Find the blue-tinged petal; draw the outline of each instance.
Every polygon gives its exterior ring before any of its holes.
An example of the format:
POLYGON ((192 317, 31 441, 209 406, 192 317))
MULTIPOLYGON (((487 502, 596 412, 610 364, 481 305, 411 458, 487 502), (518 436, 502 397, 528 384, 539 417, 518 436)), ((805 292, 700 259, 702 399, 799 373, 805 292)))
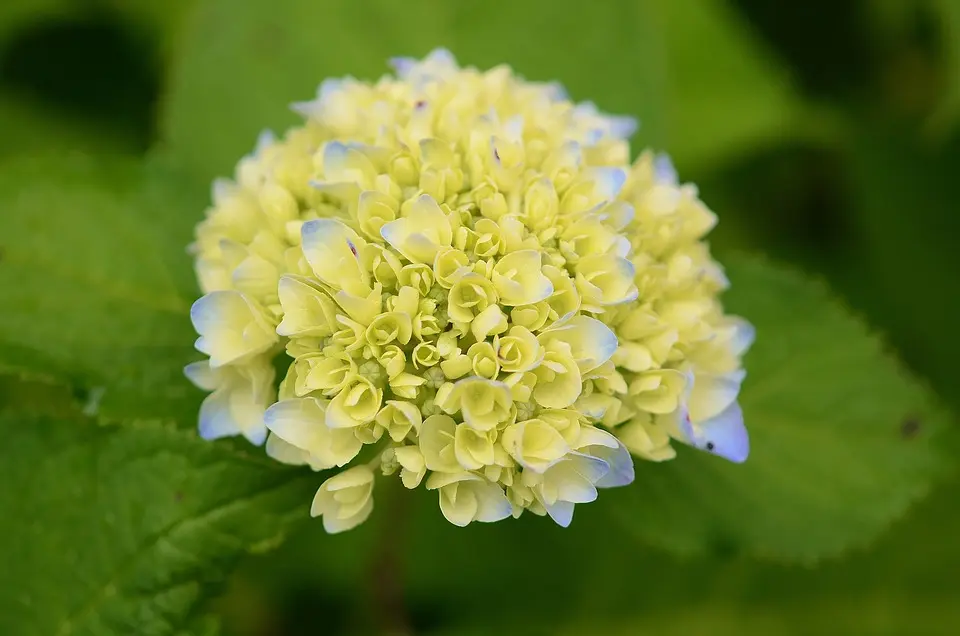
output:
POLYGON ((617 446, 613 448, 606 446, 595 446, 588 449, 591 454, 606 462, 609 466, 609 471, 595 483, 598 488, 605 488, 625 486, 633 482, 635 478, 634 462, 626 446, 618 440, 617 446))
POLYGON ((553 101, 563 101, 569 99, 569 94, 563 84, 556 81, 545 84, 545 91, 549 99, 553 101))
POLYGON ((639 123, 637 119, 629 116, 608 116, 608 120, 610 127, 610 134, 615 137, 621 139, 627 139, 633 136, 639 128, 639 123))
POLYGON ((679 181, 678 175, 670 157, 664 153, 659 153, 654 160, 654 173, 656 181, 670 185, 677 185, 679 181))
POLYGON ((245 427, 241 434, 253 445, 259 446, 263 445, 267 437, 268 432, 261 420, 261 422, 245 427))
POLYGON ((203 360, 186 365, 184 369, 184 374, 196 387, 205 391, 213 391, 220 385, 220 376, 217 370, 211 368, 208 360, 203 360))
POLYGON ((699 424, 697 437, 694 446, 735 463, 742 463, 748 458, 750 448, 748 431, 745 426, 742 411, 738 404, 734 402, 725 410, 717 416, 699 424))
POLYGON ((230 411, 230 396, 227 391, 219 390, 207 397, 202 403, 199 416, 199 433, 202 438, 208 441, 240 434, 241 430, 239 425, 233 417, 230 411))
POLYGON ((610 466, 602 459, 578 452, 570 452, 572 468, 583 478, 583 482, 576 489, 567 489, 561 488, 561 497, 576 503, 587 503, 596 499, 597 494, 594 486, 609 472, 610 466))
POLYGON ((625 184, 627 175, 624 169, 612 167, 599 167, 591 169, 594 177, 597 191, 605 200, 611 200, 617 197, 625 184))
POLYGON ((731 342, 731 350, 734 355, 742 355, 753 343, 755 339, 756 333, 755 327, 744 319, 737 317, 732 318, 735 325, 735 332, 731 342))
POLYGON ((478 508, 475 519, 481 522, 494 522, 502 520, 511 515, 512 511, 512 506, 502 490, 498 485, 490 483, 479 483, 472 485, 478 502, 478 508))
POLYGON ((191 307, 191 320, 199 336, 196 342, 196 349, 210 356, 210 367, 215 368, 241 360, 271 348, 278 339, 273 325, 268 322, 264 311, 256 302, 238 291, 214 291, 200 298, 191 307))
POLYGON ((608 464, 601 459, 578 452, 570 452, 567 457, 547 470, 543 476, 544 492, 554 492, 556 496, 548 498, 558 501, 565 501, 573 503, 588 503, 594 501, 597 497, 596 483, 606 475, 609 470, 608 464))
POLYGON ((350 149, 346 144, 336 141, 331 141, 324 146, 323 155, 323 164, 325 173, 328 174, 333 171, 341 171, 345 169, 350 149))
POLYGON ((444 47, 437 47, 430 52, 425 59, 426 62, 439 63, 451 65, 456 65, 456 61, 455 57, 450 50, 444 47))
POLYGON ((389 59, 388 63, 394 70, 399 79, 405 79, 417 64, 418 60, 411 57, 394 57, 389 59))
POLYGON ((560 526, 565 528, 569 526, 572 521, 574 512, 575 504, 567 501, 558 501, 552 504, 543 504, 545 509, 552 520, 560 526))
POLYGON ((590 101, 584 101, 579 103, 575 106, 573 111, 575 115, 585 117, 593 117, 599 115, 599 110, 594 102, 590 101))
POLYGON ((296 102, 290 105, 291 110, 306 118, 319 118, 322 113, 323 108, 333 95, 341 90, 346 80, 339 78, 328 78, 321 83, 317 90, 316 99, 310 101, 296 102))

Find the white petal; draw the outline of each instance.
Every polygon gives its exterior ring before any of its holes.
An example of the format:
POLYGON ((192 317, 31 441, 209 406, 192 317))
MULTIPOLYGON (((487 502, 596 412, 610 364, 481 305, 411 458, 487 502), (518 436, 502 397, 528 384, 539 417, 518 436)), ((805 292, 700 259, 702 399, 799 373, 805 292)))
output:
POLYGON ((324 145, 323 154, 323 160, 324 172, 330 179, 328 180, 339 181, 334 175, 338 175, 347 169, 347 163, 350 153, 350 148, 346 145, 337 141, 332 141, 324 145))
POLYGON ((281 401, 274 404, 265 412, 264 419, 267 428, 276 436, 288 443, 309 453, 313 453, 316 448, 323 443, 323 434, 326 427, 324 409, 320 402, 312 398, 295 398, 281 401))
POLYGON ((230 411, 230 399, 229 390, 221 389, 206 397, 201 406, 199 416, 199 435, 207 441, 240 434, 241 430, 239 425, 233 418, 230 411))
POLYGON ((659 153, 654 160, 654 170, 655 178, 658 182, 674 186, 678 185, 679 180, 677 172, 669 156, 664 153, 659 153))
POLYGON ((335 320, 336 308, 328 296, 295 276, 285 275, 279 279, 277 294, 284 312, 283 319, 276 329, 277 333, 282 336, 310 335, 321 336, 329 335, 333 330, 331 323, 335 320))
POLYGON ((491 483, 478 484, 472 485, 477 496, 479 507, 475 517, 476 520, 482 522, 494 522, 502 520, 511 515, 512 507, 501 488, 495 484, 491 483))
POLYGON ((748 457, 750 448, 748 431, 745 426, 742 411, 738 404, 734 402, 724 411, 715 417, 698 425, 698 434, 694 446, 736 463, 743 463, 748 457))
POLYGON ((615 334, 607 325, 596 319, 588 316, 580 315, 566 322, 560 327, 548 330, 541 335, 541 342, 548 342, 555 339, 570 345, 573 358, 577 361, 581 374, 585 374, 601 365, 611 358, 618 348, 618 340, 615 334))
POLYGON ((359 236, 352 230, 337 220, 324 218, 307 221, 301 228, 301 237, 303 254, 316 276, 325 283, 337 288, 350 290, 363 283, 363 279, 357 251, 361 241, 359 236))
POLYGON ((439 489, 449 485, 463 481, 477 481, 482 478, 472 473, 462 472, 447 472, 449 473, 433 472, 428 478, 426 484, 426 490, 432 490, 439 489))
POLYGON ((272 433, 267 437, 265 449, 268 456, 282 463, 290 465, 303 465, 307 463, 309 453, 285 441, 275 434, 272 433))
POLYGON ((617 447, 612 449, 606 446, 596 447, 591 448, 591 453, 603 460, 609 465, 609 471, 595 483, 598 488, 605 488, 625 486, 633 482, 635 478, 634 462, 629 452, 623 443, 618 443, 617 447))
MULTIPOLYGON (((616 437, 608 432, 593 426, 581 426, 580 435, 576 444, 576 449, 599 446, 616 449, 620 444, 616 437)), ((590 454, 596 455, 595 452, 590 454)))
POLYGON ((732 352, 736 355, 741 355, 746 352, 755 340, 756 332, 754 326, 742 318, 734 318, 735 326, 735 334, 731 342, 732 352))
POLYGON ((565 528, 569 526, 572 521, 575 505, 567 501, 558 501, 551 505, 543 504, 549 516, 559 525, 565 528))
POLYGON ((214 391, 220 384, 222 378, 219 370, 211 368, 208 359, 188 364, 184 369, 184 375, 198 388, 207 391, 214 391))
MULTIPOLYGON (((581 476, 592 484, 598 483, 609 471, 609 465, 601 459, 577 452, 570 452, 571 460, 575 469, 581 476)), ((576 501, 576 503, 587 503, 587 501, 576 501)))
POLYGON ((399 79, 405 79, 418 62, 415 58, 407 57, 394 57, 389 59, 388 63, 394 70, 399 79))
POLYGON ((608 116, 607 118, 610 125, 610 134, 615 137, 622 139, 627 139, 632 136, 639 128, 639 123, 637 119, 627 116, 608 116))
POLYGON ((595 186, 598 192, 606 200, 611 200, 617 197, 626 181, 626 175, 625 171, 619 168, 607 167, 599 167, 592 170, 592 174, 595 180, 595 186))
POLYGON ((244 294, 236 291, 214 291, 200 298, 191 307, 191 320, 199 336, 196 342, 196 348, 210 356, 209 364, 213 368, 217 368, 270 348, 278 340, 274 330, 267 322, 259 305, 244 294))
POLYGON ((276 142, 276 136, 272 130, 264 129, 259 133, 254 152, 254 157, 259 157, 262 153, 276 142))
POLYGON ((690 392, 688 405, 690 418, 696 424, 714 417, 729 407, 737 399, 745 373, 742 369, 731 373, 722 375, 704 374, 695 375, 693 385, 690 392))
POLYGON ((366 485, 374 481, 374 475, 371 469, 363 465, 350 468, 339 473, 325 482, 329 491, 333 492, 366 485))
POLYGON ((451 523, 463 528, 475 519, 479 509, 479 503, 476 492, 463 485, 452 485, 440 490, 440 506, 442 514, 451 523))
POLYGON ((235 418, 239 420, 240 430, 243 436, 251 443, 257 446, 263 445, 268 433, 262 419, 263 411, 261 406, 256 411, 249 414, 249 416, 242 416, 235 418))
POLYGON ((354 528, 366 521, 369 517, 373 509, 373 497, 368 497, 362 508, 353 516, 346 518, 340 518, 334 515, 328 514, 324 514, 322 518, 324 528, 327 533, 334 534, 346 531, 354 528))

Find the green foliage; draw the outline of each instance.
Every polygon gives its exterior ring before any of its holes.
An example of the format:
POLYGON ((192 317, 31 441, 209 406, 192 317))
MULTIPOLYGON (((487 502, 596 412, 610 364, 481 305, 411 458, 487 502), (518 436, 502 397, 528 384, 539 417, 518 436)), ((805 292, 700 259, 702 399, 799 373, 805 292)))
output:
MULTIPOLYGON (((665 106, 663 139, 654 138, 674 157, 680 168, 696 170, 721 162, 735 160, 759 146, 806 134, 794 125, 806 109, 794 91, 788 71, 780 65, 742 19, 722 0, 682 0, 671 2, 648 0, 646 4, 662 27, 661 49, 648 52, 656 59, 665 59, 662 84, 658 86, 659 98, 665 106)), ((641 104, 647 95, 638 91, 632 101, 641 104)))
POLYGON ((721 549, 693 560, 632 543, 629 529, 610 522, 602 500, 578 510, 574 524, 564 531, 547 520, 525 518, 507 527, 472 525, 463 529, 453 528, 436 514, 437 500, 432 492, 403 498, 401 510, 377 510, 370 524, 353 533, 329 537, 311 523, 292 536, 281 551, 250 559, 237 574, 233 588, 221 602, 227 617, 223 631, 238 636, 261 634, 363 633, 363 626, 376 627, 381 618, 370 613, 380 575, 396 576, 415 628, 450 635, 504 633, 512 635, 589 634, 889 634, 951 635, 960 617, 955 601, 955 567, 960 547, 954 539, 960 528, 960 513, 953 504, 960 486, 955 480, 920 505, 909 520, 898 524, 872 549, 810 567, 762 562, 721 549), (404 543, 393 569, 385 570, 375 547, 387 537, 404 543))
POLYGON ((168 187, 153 187, 145 170, 135 164, 111 162, 104 167, 84 158, 30 159, 6 165, 0 183, 0 245, 3 249, 0 274, 0 368, 43 374, 74 382, 82 391, 102 393, 102 410, 109 415, 185 417, 197 407, 199 394, 183 382, 182 367, 198 356, 191 351, 194 337, 187 313, 196 293, 185 248, 188 239, 171 210, 183 211, 181 190, 173 180, 168 187))
POLYGON ((757 340, 744 362, 749 374, 740 399, 751 435, 751 458, 741 467, 692 451, 665 465, 638 463, 636 486, 611 493, 611 509, 648 541, 688 553, 717 547, 777 558, 812 560, 866 541, 881 527, 900 516, 911 502, 927 492, 931 480, 940 472, 934 435, 943 425, 943 416, 932 408, 929 396, 911 380, 868 331, 826 292, 826 288, 792 272, 754 258, 729 258, 725 263, 732 285, 725 305, 732 311, 749 317, 757 329, 757 340))
POLYGON ((930 0, 936 10, 944 37, 945 50, 944 54, 946 61, 944 75, 947 86, 947 91, 938 110, 935 115, 934 123, 935 127, 944 130, 956 129, 956 125, 960 117, 960 0, 930 0))
POLYGON ((960 137, 953 138, 938 149, 871 126, 856 127, 849 151, 851 186, 857 202, 851 219, 859 246, 842 268, 837 285, 860 307, 874 315, 878 324, 895 335, 894 341, 908 364, 925 370, 933 384, 952 405, 960 407, 960 396, 954 391, 960 346, 960 339, 952 337, 960 310, 960 294, 950 292, 956 287, 956 272, 960 270, 960 258, 954 239, 960 230, 955 193, 956 167, 960 159, 960 137), (904 246, 923 246, 905 258, 890 257, 904 250, 904 246))
POLYGON ((487 67, 507 62, 532 79, 560 79, 576 99, 591 99, 606 111, 631 114, 641 119, 641 142, 668 148, 682 167, 735 156, 756 144, 780 134, 799 108, 785 75, 744 32, 744 26, 718 0, 655 1, 569 4, 559 11, 551 0, 473 4, 423 0, 400 3, 382 0, 362 4, 346 0, 319 3, 308 0, 279 0, 268 3, 210 0, 204 4, 185 35, 174 73, 164 119, 165 133, 178 159, 205 179, 228 172, 264 127, 280 130, 295 121, 286 104, 311 97, 321 78, 348 75, 373 79, 387 71, 386 59, 398 55, 421 55, 438 46, 448 46, 464 63, 487 67), (537 33, 550 35, 535 46, 530 43, 537 33))
POLYGON ((79 117, 63 116, 47 105, 28 98, 0 94, 0 120, 4 133, 0 143, 0 159, 25 153, 46 153, 50 151, 69 149, 75 151, 123 153, 135 150, 127 137, 107 127, 94 124, 79 117))
POLYGON ((45 18, 70 16, 75 14, 78 7, 73 3, 66 0, 6 0, 0 7, 0 42, 4 41, 19 29, 45 18))
MULTIPOLYGON (((164 634, 205 633, 195 614, 241 554, 264 544, 275 544, 291 520, 304 517, 315 477, 289 471, 258 453, 207 443, 171 425, 156 421, 128 421, 120 425, 101 425, 56 402, 49 388, 41 388, 48 411, 56 405, 55 414, 0 413, 0 431, 4 438, 0 458, 5 483, 17 486, 0 490, 0 510, 7 552, 0 580, 0 633, 27 636, 53 634, 164 634)), ((10 391, 39 391, 29 384, 16 384, 10 391)))

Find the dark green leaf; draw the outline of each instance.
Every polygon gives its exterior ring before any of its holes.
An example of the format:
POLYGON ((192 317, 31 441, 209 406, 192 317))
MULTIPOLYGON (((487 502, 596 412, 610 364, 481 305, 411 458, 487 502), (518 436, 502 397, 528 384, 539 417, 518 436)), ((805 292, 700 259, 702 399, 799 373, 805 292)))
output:
POLYGON ((933 121, 934 127, 943 131, 954 130, 957 123, 960 118, 960 0, 928 0, 937 16, 944 56, 943 63, 943 75, 946 81, 946 89, 941 103, 933 121))
POLYGON ((960 407, 960 398, 955 389, 960 378, 957 360, 960 355, 960 340, 955 335, 960 318, 960 295, 955 292, 960 260, 954 241, 960 230, 954 182, 960 166, 960 135, 936 149, 898 133, 866 126, 855 128, 849 156, 849 185, 854 205, 851 223, 855 231, 856 247, 850 250, 849 258, 833 273, 839 289, 880 328, 891 334, 891 339, 909 365, 928 376, 945 400, 955 407, 960 407))
POLYGON ((285 469, 255 451, 202 441, 193 434, 163 423, 143 421, 104 426, 76 415, 38 416, 8 411, 0 414, 0 429, 5 439, 0 455, 4 483, 15 486, 0 491, 0 513, 4 534, 4 566, 0 574, 0 633, 24 636, 119 634, 165 635, 212 634, 212 625, 198 614, 242 553, 275 543, 291 522, 305 518, 317 475, 285 469))

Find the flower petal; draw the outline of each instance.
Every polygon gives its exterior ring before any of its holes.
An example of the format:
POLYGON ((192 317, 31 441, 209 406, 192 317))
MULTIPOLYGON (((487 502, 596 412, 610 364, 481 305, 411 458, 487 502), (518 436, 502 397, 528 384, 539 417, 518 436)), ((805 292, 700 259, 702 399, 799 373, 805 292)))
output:
POLYGON ((718 415, 730 406, 736 399, 739 393, 742 382, 746 374, 743 370, 738 370, 731 373, 722 375, 702 374, 696 374, 690 392, 688 406, 691 420, 696 423, 702 422, 718 415))
POLYGON ((511 515, 512 507, 509 501, 500 487, 493 483, 485 482, 472 485, 478 499, 478 510, 474 519, 481 522, 494 522, 502 520, 511 515))
POLYGON ((210 366, 214 368, 233 363, 269 349, 277 342, 278 338, 263 310, 256 301, 237 291, 214 291, 200 298, 191 306, 191 320, 199 336, 196 342, 196 349, 210 356, 210 366))
POLYGON ((267 438, 265 448, 266 454, 270 457, 282 463, 290 465, 305 465, 308 461, 309 453, 285 441, 280 437, 272 432, 267 438))
POLYGON ((360 295, 370 292, 365 273, 360 263, 359 250, 363 244, 361 238, 351 229, 335 219, 322 218, 308 221, 301 226, 301 238, 303 254, 318 279, 334 288, 360 295))
POLYGON ((575 504, 567 501, 558 501, 552 504, 543 504, 545 509, 552 520, 562 527, 566 528, 571 524, 574 512, 575 504))
POLYGON ((748 431, 745 426, 742 411, 738 403, 734 402, 718 415, 696 426, 697 433, 694 439, 694 446, 735 463, 742 463, 748 458, 750 448, 748 431))
POLYGON ((546 342, 556 339, 562 341, 570 346, 572 356, 576 361, 581 374, 585 374, 608 361, 618 349, 618 340, 616 335, 607 325, 596 319, 582 314, 573 318, 557 328, 548 330, 541 335, 541 341, 546 342))

